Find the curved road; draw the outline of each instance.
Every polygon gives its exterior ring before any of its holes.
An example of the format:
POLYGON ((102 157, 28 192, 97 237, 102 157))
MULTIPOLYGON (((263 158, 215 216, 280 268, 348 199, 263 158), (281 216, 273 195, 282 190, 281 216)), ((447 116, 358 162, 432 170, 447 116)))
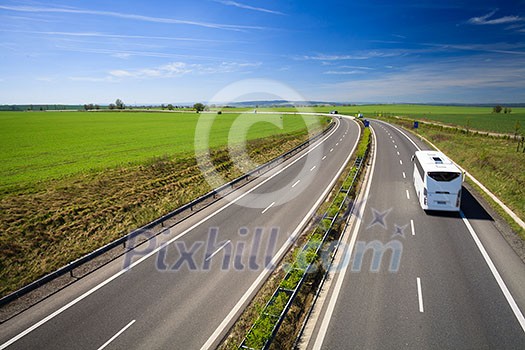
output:
POLYGON ((525 321, 520 310, 525 310, 525 266, 500 234, 492 218, 464 187, 461 214, 426 213, 420 208, 412 182, 413 165, 410 158, 418 148, 429 149, 424 144, 408 133, 384 122, 371 121, 377 143, 375 162, 371 176, 368 196, 362 215, 351 233, 347 232, 347 246, 341 250, 347 264, 340 264, 315 323, 311 337, 302 345, 309 349, 524 349, 525 344, 525 321))
POLYGON ((0 326, 0 348, 19 349, 187 349, 214 348, 272 269, 264 267, 280 259, 323 200, 354 149, 358 139, 359 129, 355 121, 335 118, 336 126, 327 136, 318 141, 308 155, 303 151, 277 168, 246 185, 242 189, 219 201, 177 225, 158 237, 98 270, 6 322, 0 326))

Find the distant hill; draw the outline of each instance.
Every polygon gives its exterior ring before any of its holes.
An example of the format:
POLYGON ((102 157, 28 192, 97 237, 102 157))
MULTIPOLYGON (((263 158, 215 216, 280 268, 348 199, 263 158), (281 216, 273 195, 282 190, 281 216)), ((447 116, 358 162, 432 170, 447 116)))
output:
POLYGON ((222 106, 224 107, 225 105, 235 107, 288 107, 311 106, 329 106, 343 105, 345 104, 336 102, 316 101, 298 101, 276 100, 263 100, 261 101, 248 101, 236 102, 228 103, 222 106))

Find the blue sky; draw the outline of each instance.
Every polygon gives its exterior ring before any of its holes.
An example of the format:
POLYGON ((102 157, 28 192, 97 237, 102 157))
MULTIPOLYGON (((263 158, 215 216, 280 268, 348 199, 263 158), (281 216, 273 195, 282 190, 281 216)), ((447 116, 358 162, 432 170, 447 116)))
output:
MULTIPOLYGON (((452 102, 456 103, 525 102, 525 0, 509 1, 463 1, 459 0, 380 1, 196 0, 144 1, 130 0, 26 1, 0 0, 0 104, 31 103, 110 103, 120 97, 126 104, 206 102, 227 85, 246 79, 269 79, 285 84, 308 100, 351 102, 452 102)), ((252 94, 248 99, 269 98, 252 94)))

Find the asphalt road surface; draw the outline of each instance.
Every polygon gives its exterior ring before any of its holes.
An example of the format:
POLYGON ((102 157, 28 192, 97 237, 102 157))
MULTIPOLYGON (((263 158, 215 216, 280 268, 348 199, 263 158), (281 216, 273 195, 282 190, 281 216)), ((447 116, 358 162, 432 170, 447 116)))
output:
POLYGON ((291 237, 296 237, 322 201, 355 147, 359 132, 358 125, 352 120, 335 118, 336 127, 312 147, 309 153, 303 151, 279 167, 243 187, 225 199, 220 200, 159 236, 0 325, 0 349, 187 349, 214 348, 218 342, 272 269, 264 267, 280 259, 292 243, 291 237))
POLYGON ((419 206, 412 181, 413 165, 410 158, 418 148, 429 149, 423 143, 397 128, 383 122, 373 121, 372 125, 377 139, 377 151, 367 201, 363 208, 364 213, 354 231, 349 232, 346 248, 340 250, 347 261, 334 274, 310 338, 302 346, 312 349, 525 349, 525 324, 521 310, 525 310, 525 266, 497 230, 493 220, 464 187, 461 214, 432 212, 425 213, 419 206), (374 246, 377 252, 384 252, 384 256, 379 255, 374 266, 374 246))

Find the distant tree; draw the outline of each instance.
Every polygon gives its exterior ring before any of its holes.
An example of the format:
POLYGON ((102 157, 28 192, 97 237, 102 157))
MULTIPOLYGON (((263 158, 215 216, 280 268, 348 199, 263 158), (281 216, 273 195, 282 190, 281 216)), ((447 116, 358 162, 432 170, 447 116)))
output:
POLYGON ((169 109, 167 110, 173 110, 174 108, 172 104, 168 104, 167 108, 169 109))
POLYGON ((110 104, 108 105, 110 106, 108 106, 110 110, 112 110, 116 108, 116 105, 112 103, 110 104))
POLYGON ((97 104, 95 104, 94 107, 94 109, 99 110, 100 108, 101 107, 97 104))
POLYGON ((205 108, 204 104, 200 103, 195 103, 193 107, 196 111, 198 113, 204 110, 205 108))
POLYGON ((125 106, 122 100, 120 99, 116 99, 115 104, 116 108, 119 109, 124 109, 125 107, 125 106))
POLYGON ((493 112, 496 113, 500 113, 502 111, 503 107, 501 105, 497 105, 493 108, 493 112))

